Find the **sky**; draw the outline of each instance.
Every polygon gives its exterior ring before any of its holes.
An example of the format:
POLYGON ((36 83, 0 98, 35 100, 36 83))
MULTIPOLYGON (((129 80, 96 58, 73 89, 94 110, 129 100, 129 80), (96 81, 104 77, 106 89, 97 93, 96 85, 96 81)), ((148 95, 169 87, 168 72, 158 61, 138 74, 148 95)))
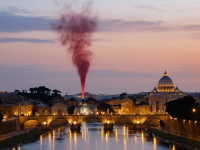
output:
MULTIPOLYGON (((186 92, 199 92, 200 86, 200 5, 200 0, 142 0, 138 1, 134 0, 94 0, 92 13, 98 17, 98 25, 96 30, 92 36, 92 44, 89 49, 93 52, 93 58, 91 67, 86 80, 85 91, 96 94, 119 94, 123 92, 131 93, 148 92, 152 90, 157 85, 166 68, 169 77, 173 80, 174 86, 178 85, 180 89, 186 92)), ((81 92, 80 80, 76 70, 71 61, 71 56, 59 42, 57 32, 53 30, 51 25, 58 20, 60 15, 64 13, 67 4, 72 4, 74 10, 79 11, 81 7, 87 0, 22 0, 0 0, 0 91, 7 91, 11 92, 16 89, 21 90, 25 89, 28 90, 32 87, 45 86, 51 89, 58 89, 64 94, 75 94, 81 92)))

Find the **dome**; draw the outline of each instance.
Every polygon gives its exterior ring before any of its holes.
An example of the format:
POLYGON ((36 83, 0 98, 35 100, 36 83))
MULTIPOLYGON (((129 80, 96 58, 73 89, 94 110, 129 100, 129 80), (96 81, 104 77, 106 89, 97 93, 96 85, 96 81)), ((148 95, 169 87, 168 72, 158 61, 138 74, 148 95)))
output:
POLYGON ((157 90, 156 86, 155 86, 152 92, 157 92, 157 90))
POLYGON ((37 105, 35 106, 37 107, 47 107, 43 104, 41 103, 37 105))
POLYGON ((179 86, 176 86, 175 91, 175 92, 179 92, 180 91, 178 87, 179 86))
POLYGON ((173 81, 169 78, 167 73, 166 70, 165 71, 162 78, 159 80, 158 85, 157 91, 160 92, 174 92, 174 88, 173 81))

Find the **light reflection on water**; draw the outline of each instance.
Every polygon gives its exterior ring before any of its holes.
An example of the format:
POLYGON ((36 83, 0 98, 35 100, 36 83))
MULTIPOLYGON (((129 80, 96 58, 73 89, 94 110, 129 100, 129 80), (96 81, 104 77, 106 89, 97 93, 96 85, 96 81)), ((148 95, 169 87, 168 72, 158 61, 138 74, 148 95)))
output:
POLYGON ((140 130, 134 130, 130 128, 123 126, 115 126, 115 129, 112 131, 105 131, 101 123, 82 123, 82 129, 80 132, 76 131, 71 131, 69 126, 64 126, 56 127, 47 133, 41 135, 39 139, 33 142, 26 143, 18 147, 11 149, 14 150, 39 150, 37 149, 44 150, 100 150, 113 150, 111 149, 120 150, 134 150, 132 149, 139 150, 185 150, 172 144, 165 143, 153 137, 146 134, 140 130))

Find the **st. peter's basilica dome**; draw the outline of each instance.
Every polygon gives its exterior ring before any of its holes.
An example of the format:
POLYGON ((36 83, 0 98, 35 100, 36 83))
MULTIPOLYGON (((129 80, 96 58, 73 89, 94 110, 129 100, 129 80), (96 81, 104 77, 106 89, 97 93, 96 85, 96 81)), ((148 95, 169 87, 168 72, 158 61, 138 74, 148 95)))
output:
POLYGON ((157 91, 160 92, 174 92, 174 88, 175 90, 173 83, 173 81, 169 78, 167 73, 166 70, 165 71, 162 78, 159 80, 158 85, 157 91))

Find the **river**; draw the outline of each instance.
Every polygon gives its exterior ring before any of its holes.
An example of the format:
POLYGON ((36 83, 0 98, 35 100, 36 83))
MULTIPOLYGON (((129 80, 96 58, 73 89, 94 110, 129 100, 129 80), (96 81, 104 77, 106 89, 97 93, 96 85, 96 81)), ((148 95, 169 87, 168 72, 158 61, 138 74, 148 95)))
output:
POLYGON ((122 126, 114 126, 114 131, 104 131, 102 123, 84 123, 82 124, 82 128, 80 132, 71 131, 69 126, 61 126, 52 128, 52 130, 45 134, 41 135, 39 139, 31 142, 25 143, 18 147, 11 149, 14 150, 186 150, 183 148, 181 148, 172 144, 163 142, 147 134, 140 130, 134 130, 128 127, 122 126))

